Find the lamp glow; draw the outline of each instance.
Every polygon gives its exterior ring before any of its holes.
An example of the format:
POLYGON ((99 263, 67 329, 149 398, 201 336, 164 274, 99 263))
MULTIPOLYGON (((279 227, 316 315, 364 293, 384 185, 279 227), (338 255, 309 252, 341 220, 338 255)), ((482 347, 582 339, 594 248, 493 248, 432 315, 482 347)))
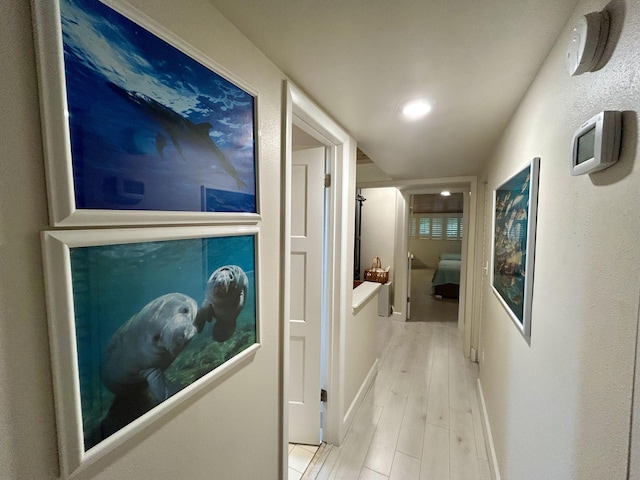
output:
POLYGON ((412 100, 402 105, 401 112, 405 118, 412 120, 424 117, 431 111, 432 107, 430 103, 425 100, 412 100))
POLYGON ((442 196, 448 197, 451 196, 451 192, 447 191, 443 191, 440 193, 441 195, 442 196))

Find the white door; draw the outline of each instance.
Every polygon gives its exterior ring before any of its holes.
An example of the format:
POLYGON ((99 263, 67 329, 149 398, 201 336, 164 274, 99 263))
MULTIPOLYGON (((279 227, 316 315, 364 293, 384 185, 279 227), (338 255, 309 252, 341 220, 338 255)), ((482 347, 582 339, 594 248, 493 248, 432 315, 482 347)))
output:
POLYGON ((289 442, 319 445, 321 438, 321 413, 320 386, 323 273, 324 174, 325 147, 318 147, 293 152, 292 176, 291 235, 290 349, 289 368, 289 442))
POLYGON ((413 254, 410 252, 408 252, 408 258, 407 262, 408 268, 407 267, 408 272, 407 279, 407 293, 408 291, 407 300, 407 310, 406 319, 410 321, 411 315, 411 298, 412 276, 412 262, 414 258, 413 254))

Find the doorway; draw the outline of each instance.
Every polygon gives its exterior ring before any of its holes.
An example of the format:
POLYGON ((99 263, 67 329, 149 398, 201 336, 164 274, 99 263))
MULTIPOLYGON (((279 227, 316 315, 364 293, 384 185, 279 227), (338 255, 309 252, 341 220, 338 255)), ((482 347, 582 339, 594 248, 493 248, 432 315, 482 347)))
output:
POLYGON ((393 276, 394 285, 393 300, 393 318, 398 321, 406 321, 409 291, 409 263, 407 255, 409 248, 409 234, 410 200, 412 194, 431 193, 438 193, 444 189, 454 192, 464 192, 464 221, 458 324, 463 336, 463 349, 465 356, 475 361, 479 336, 479 308, 478 301, 480 296, 475 285, 480 285, 481 271, 475 245, 477 218, 483 218, 484 203, 476 200, 483 197, 485 186, 479 183, 476 176, 460 177, 407 180, 357 181, 357 187, 363 189, 375 189, 389 187, 394 187, 400 192, 396 206, 393 264, 395 268, 393 276))
POLYGON ((476 359, 479 340, 479 286, 481 282, 481 270, 476 252, 475 238, 477 234, 476 219, 483 218, 484 202, 478 202, 478 198, 484 198, 485 184, 479 183, 476 176, 460 177, 407 180, 357 181, 357 186, 362 192, 391 187, 399 191, 396 204, 393 264, 393 319, 399 321, 407 321, 407 300, 410 291, 409 278, 410 267, 407 254, 409 250, 409 226, 411 195, 427 193, 438 193, 446 189, 453 193, 458 192, 464 193, 462 255, 458 317, 458 327, 463 337, 463 350, 466 358, 476 359))
POLYGON ((458 322, 460 315, 459 306, 464 227, 464 193, 445 190, 437 193, 418 193, 410 195, 408 234, 408 276, 407 321, 417 321, 458 322))
POLYGON ((289 402, 291 395, 290 370, 293 366, 291 359, 291 298, 293 291, 291 270, 292 256, 291 242, 292 228, 292 186, 293 158, 292 139, 294 125, 325 146, 326 171, 330 176, 330 187, 325 190, 325 260, 323 268, 325 293, 323 297, 326 331, 321 349, 325 356, 320 365, 326 365, 326 372, 321 378, 327 392, 327 401, 324 405, 323 441, 339 446, 348 428, 345 418, 344 395, 344 341, 346 328, 343 319, 351 305, 352 280, 351 271, 353 251, 348 242, 353 233, 353 212, 349 210, 347 199, 355 196, 355 143, 350 136, 289 81, 284 81, 284 100, 282 178, 282 216, 281 269, 281 367, 280 372, 282 399, 280 416, 281 420, 281 455, 282 477, 286 478, 289 436, 289 402))

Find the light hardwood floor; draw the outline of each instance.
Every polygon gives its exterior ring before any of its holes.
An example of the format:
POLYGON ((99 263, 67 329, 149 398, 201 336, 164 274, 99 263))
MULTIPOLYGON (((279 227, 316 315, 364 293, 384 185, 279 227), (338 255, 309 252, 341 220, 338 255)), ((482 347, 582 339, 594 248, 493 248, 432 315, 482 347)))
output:
POLYGON ((341 447, 326 446, 320 450, 302 479, 393 480, 490 480, 490 473, 476 392, 477 366, 463 358, 461 341, 455 314, 430 321, 396 322, 385 318, 383 328, 391 331, 390 340, 381 346, 379 372, 341 447))
POLYGON ((435 270, 428 268, 426 269, 413 269, 411 273, 411 289, 410 293, 411 303, 411 321, 455 321, 458 310, 458 300, 448 298, 434 299, 431 295, 431 281, 435 270))

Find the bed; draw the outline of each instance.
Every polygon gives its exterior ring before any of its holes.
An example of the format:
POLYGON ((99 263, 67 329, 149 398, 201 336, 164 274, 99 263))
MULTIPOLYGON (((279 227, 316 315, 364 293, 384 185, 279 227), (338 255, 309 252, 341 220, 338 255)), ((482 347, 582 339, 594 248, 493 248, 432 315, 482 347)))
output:
POLYGON ((459 298, 460 273, 461 265, 461 254, 442 254, 432 280, 432 293, 437 296, 452 298, 459 298))

